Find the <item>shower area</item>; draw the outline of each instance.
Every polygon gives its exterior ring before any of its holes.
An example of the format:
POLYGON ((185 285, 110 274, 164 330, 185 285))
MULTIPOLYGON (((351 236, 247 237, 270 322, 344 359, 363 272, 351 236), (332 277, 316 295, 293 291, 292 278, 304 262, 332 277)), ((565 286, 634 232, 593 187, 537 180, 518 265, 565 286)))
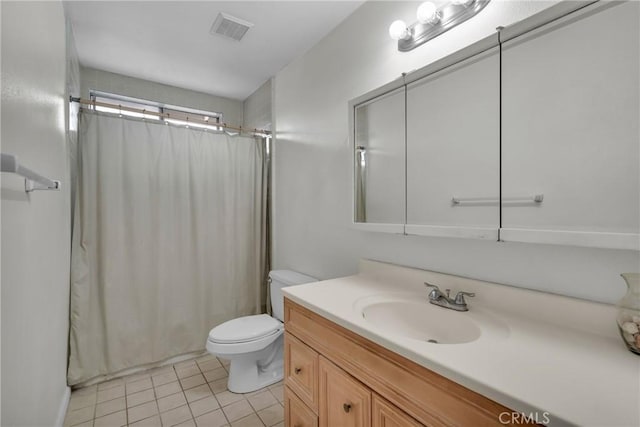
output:
POLYGON ((173 110, 169 108, 143 108, 124 99, 108 100, 93 95, 89 100, 71 98, 71 105, 78 106, 77 138, 72 155, 72 238, 68 383, 73 386, 85 385, 203 352, 208 331, 214 326, 235 317, 266 312, 268 299, 266 281, 269 268, 268 198, 270 133, 255 129, 250 131, 222 123, 220 117, 199 112, 173 110))

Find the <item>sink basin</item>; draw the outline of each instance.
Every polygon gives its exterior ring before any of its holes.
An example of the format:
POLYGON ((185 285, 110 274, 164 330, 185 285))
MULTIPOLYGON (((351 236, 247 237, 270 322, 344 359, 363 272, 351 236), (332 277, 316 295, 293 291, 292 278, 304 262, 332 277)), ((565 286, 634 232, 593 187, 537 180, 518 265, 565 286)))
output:
POLYGON ((368 324, 381 332, 397 336, 401 336, 425 342, 437 344, 457 344, 468 343, 476 340, 481 336, 482 332, 477 320, 473 318, 472 312, 459 312, 429 304, 426 295, 414 296, 378 295, 364 298, 356 302, 355 308, 362 316, 368 324))

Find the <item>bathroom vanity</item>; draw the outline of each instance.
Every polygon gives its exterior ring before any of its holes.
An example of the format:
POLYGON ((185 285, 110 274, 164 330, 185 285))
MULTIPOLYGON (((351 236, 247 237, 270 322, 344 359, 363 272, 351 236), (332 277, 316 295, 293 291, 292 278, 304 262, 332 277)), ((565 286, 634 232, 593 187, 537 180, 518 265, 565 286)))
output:
POLYGON ((560 425, 640 425, 640 419, 640 358, 627 351, 617 333, 614 306, 516 288, 438 273, 363 260, 358 275, 285 289, 285 411, 287 426, 447 426, 524 424, 527 417, 529 424, 560 425), (472 291, 477 297, 468 299, 469 312, 458 312, 429 304, 424 281, 455 291, 472 291))
POLYGON ((286 409, 290 426, 396 426, 499 425, 500 414, 507 412, 509 421, 511 410, 368 340, 287 299, 286 306, 286 323, 287 333, 285 337, 286 409))

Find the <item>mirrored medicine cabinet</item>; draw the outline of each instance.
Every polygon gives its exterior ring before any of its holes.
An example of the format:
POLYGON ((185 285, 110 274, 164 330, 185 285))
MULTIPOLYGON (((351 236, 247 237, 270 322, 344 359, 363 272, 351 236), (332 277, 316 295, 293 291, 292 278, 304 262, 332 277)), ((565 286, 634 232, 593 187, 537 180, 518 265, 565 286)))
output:
POLYGON ((560 4, 375 90, 349 102, 349 118, 353 155, 353 226, 365 230, 405 234, 640 250, 640 99, 640 32, 640 2, 598 3, 590 5, 560 4))
MULTIPOLYGON (((355 200, 354 209, 356 222, 360 223, 396 225, 405 223, 405 129, 402 124, 405 119, 405 87, 400 87, 354 106, 354 132, 355 172, 355 200)), ((401 226, 398 231, 403 231, 401 226)))

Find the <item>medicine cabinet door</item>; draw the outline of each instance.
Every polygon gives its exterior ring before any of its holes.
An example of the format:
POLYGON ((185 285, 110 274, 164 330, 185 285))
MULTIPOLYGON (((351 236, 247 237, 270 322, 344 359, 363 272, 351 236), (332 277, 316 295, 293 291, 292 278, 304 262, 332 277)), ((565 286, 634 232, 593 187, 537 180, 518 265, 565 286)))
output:
POLYGON ((409 84, 407 88, 407 224, 405 229, 408 234, 488 239, 497 240, 499 222, 499 51, 496 47, 409 84))
POLYGON ((502 72, 503 84, 502 179, 503 187, 502 240, 627 249, 639 249, 640 211, 639 124, 640 2, 600 2, 507 42, 503 45, 502 72), (530 198, 539 195, 537 203, 530 198), (530 199, 518 203, 519 198, 530 199))
POLYGON ((354 122, 353 126, 354 138, 354 222, 370 224, 365 229, 403 233, 405 217, 405 88, 401 87, 364 102, 353 105, 354 122))

